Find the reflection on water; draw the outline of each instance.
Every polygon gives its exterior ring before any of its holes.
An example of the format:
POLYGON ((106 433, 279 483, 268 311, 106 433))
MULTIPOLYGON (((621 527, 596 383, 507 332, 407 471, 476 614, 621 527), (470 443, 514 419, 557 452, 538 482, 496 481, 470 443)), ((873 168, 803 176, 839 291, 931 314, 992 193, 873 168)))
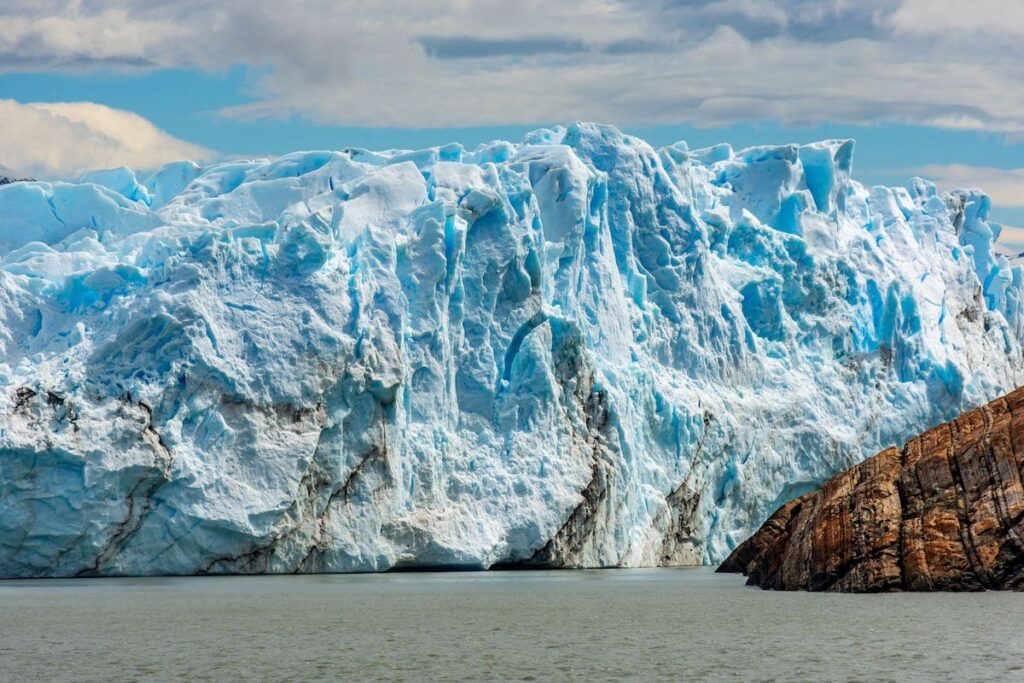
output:
POLYGON ((121 579, 0 582, 0 680, 330 680, 762 680, 967 681, 1024 680, 1024 593, 840 595, 765 592, 744 586, 742 578, 701 570, 630 570, 149 579, 121 579))

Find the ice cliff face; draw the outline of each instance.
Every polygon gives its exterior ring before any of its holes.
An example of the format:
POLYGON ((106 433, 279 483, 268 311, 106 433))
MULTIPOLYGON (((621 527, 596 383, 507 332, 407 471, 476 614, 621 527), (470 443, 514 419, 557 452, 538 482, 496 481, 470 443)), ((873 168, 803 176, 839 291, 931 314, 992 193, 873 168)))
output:
POLYGON ((864 187, 850 179, 853 144, 842 141, 732 151, 727 145, 689 152, 683 144, 657 150, 612 128, 581 124, 533 133, 521 144, 494 143, 469 152, 457 145, 412 152, 315 152, 201 168, 182 161, 141 182, 127 169, 92 174, 76 184, 33 182, 0 187, 0 576, 384 570, 403 566, 626 566, 720 561, 783 502, 889 445, 1024 383, 1021 274, 992 250, 998 226, 986 222, 990 200, 978 191, 938 195, 932 185, 916 181, 911 190, 864 187))

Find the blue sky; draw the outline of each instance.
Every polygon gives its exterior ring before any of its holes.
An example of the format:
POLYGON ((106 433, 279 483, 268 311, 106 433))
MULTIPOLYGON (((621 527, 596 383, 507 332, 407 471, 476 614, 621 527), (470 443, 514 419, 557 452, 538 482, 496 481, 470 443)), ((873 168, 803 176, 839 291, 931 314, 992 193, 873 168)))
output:
POLYGON ((737 146, 845 137, 858 139, 854 176, 867 183, 903 184, 915 173, 930 176, 942 186, 981 185, 996 199, 995 219, 1024 227, 1024 6, 1014 0, 660 0, 611 0, 491 2, 385 0, 375 3, 182 0, 173 4, 148 0, 9 0, 0 9, 0 113, 8 120, 0 139, 0 163, 36 175, 67 175, 117 162, 151 167, 178 156, 212 158, 273 155, 297 149, 346 147, 421 147, 457 140, 468 146, 497 138, 516 139, 535 127, 584 119, 613 123, 658 145, 681 140, 698 147, 725 140, 737 146))

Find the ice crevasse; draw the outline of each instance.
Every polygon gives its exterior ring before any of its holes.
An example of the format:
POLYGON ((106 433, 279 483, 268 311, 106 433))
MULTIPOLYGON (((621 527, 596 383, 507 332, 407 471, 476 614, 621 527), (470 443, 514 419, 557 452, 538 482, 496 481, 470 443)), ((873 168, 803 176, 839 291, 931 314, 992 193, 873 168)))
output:
POLYGON ((0 577, 383 570, 407 567, 642 566, 717 562, 748 536, 779 504, 879 450, 1024 383, 1021 272, 993 249, 1000 227, 988 219, 990 199, 978 190, 944 193, 918 179, 908 188, 865 187, 851 179, 853 142, 690 150, 682 143, 658 150, 611 127, 577 124, 532 132, 520 143, 495 142, 470 151, 456 144, 418 151, 321 151, 204 166, 179 161, 142 180, 126 168, 88 174, 76 183, 18 182, 0 187, 0 577))

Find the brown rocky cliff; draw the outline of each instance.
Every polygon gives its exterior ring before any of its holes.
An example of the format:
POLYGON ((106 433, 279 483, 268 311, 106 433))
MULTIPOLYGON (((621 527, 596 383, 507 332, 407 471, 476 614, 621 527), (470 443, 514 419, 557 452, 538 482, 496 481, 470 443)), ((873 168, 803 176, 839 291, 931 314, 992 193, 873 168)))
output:
POLYGON ((1024 392, 1024 388, 919 435, 900 449, 890 448, 829 480, 822 488, 783 505, 750 539, 738 547, 718 571, 746 573, 749 583, 772 589, 857 592, 1009 589, 1024 590, 1024 392))

